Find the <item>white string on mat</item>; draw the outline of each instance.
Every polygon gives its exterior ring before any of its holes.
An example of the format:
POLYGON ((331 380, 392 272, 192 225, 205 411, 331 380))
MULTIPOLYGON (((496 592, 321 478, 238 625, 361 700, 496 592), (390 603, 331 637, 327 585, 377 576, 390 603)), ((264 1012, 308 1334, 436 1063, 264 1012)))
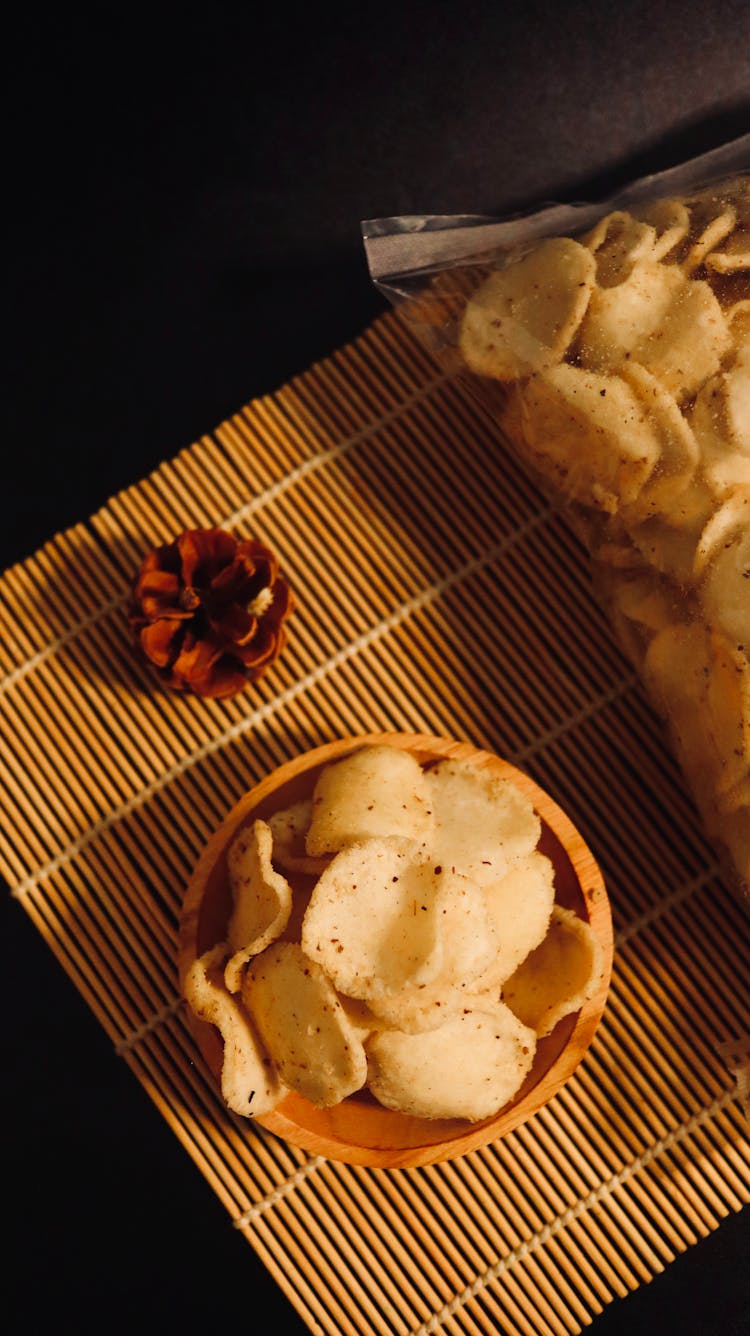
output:
POLYGON ((702 889, 717 876, 721 874, 722 868, 718 860, 697 876, 663 896, 646 910, 618 931, 613 938, 616 951, 634 935, 648 927, 664 914, 698 891, 702 889))
POLYGON ((522 764, 533 757, 540 751, 566 735, 572 728, 584 723, 619 698, 640 685, 639 677, 634 673, 623 676, 606 691, 601 693, 561 721, 541 734, 525 747, 509 754, 508 759, 511 764, 522 764))
POLYGON ((48 658, 76 638, 78 634, 84 631, 103 617, 116 610, 123 604, 126 594, 114 596, 79 620, 75 622, 62 634, 43 646, 29 658, 5 675, 0 681, 0 693, 4 693, 37 668, 48 658))
POLYGON ((601 1200, 605 1200, 655 1159, 719 1113, 737 1098, 736 1092, 729 1090, 724 1092, 708 1105, 699 1110, 683 1123, 672 1129, 625 1166, 544 1226, 536 1233, 491 1266, 426 1322, 411 1332, 409 1336, 432 1336, 440 1327, 486 1287, 528 1254, 534 1251, 601 1200))
MULTIPOLYGON (((269 718, 304 692, 314 687, 328 675, 361 651, 365 650, 409 617, 440 597, 444 592, 490 564, 546 519, 548 512, 542 512, 530 518, 486 553, 467 562, 449 575, 423 589, 339 650, 272 699, 190 752, 96 822, 81 835, 12 889, 12 895, 19 899, 38 885, 40 881, 66 865, 100 835, 135 810, 197 763, 269 718)), ((598 705, 594 702, 589 713, 594 713, 598 705)))
MULTIPOLYGON (((234 526, 267 505, 309 474, 361 444, 450 379, 447 373, 436 376, 393 408, 384 412, 378 419, 331 446, 308 458, 232 512, 218 519, 216 523, 222 527, 234 526)), ((0 678, 0 693, 4 693, 97 621, 124 606, 129 598, 130 585, 122 585, 121 592, 71 625, 66 632, 39 648, 34 655, 0 678)), ((98 532, 94 530, 94 535, 107 550, 98 532)))
POLYGON ((143 1039, 172 1017, 180 1012, 184 1004, 181 996, 175 996, 172 1000, 155 1012, 137 1028, 116 1043, 114 1052, 118 1056, 123 1056, 137 1047, 143 1039))
POLYGON ((235 1228, 242 1228, 250 1223, 287 1196, 300 1183, 327 1163, 326 1157, 318 1156, 311 1157, 271 1192, 233 1219, 232 1223, 235 1228))

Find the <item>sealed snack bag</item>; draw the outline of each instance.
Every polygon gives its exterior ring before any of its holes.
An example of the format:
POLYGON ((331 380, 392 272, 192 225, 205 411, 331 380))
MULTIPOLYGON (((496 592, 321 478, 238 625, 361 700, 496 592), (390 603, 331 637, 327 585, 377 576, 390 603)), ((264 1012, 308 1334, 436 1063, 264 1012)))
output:
POLYGON ((661 716, 710 834, 737 885, 750 897, 750 136, 635 186, 604 205, 558 206, 505 222, 478 217, 386 219, 362 225, 372 277, 437 354, 494 415, 500 433, 543 492, 566 512, 590 553, 594 583, 624 650, 638 669, 661 716))

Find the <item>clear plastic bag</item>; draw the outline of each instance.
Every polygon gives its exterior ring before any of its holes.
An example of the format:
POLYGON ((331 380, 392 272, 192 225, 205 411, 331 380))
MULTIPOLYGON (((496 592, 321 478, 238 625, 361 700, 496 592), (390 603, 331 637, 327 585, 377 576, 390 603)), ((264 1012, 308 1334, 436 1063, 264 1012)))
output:
POLYGON ((493 414, 499 433, 546 496, 563 509, 590 553, 593 580, 626 655, 634 662, 662 718, 710 834, 740 890, 750 898, 750 135, 705 156, 635 184, 614 199, 593 205, 553 206, 505 221, 472 216, 381 219, 362 224, 371 277, 439 358, 493 414))

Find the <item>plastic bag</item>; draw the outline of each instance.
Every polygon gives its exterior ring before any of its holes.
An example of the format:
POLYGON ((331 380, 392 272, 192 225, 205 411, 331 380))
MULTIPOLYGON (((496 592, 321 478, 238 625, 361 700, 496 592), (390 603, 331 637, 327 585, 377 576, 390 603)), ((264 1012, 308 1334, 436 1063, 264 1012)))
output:
POLYGON ((503 221, 474 216, 380 219, 362 224, 371 277, 435 354, 492 413, 500 433, 543 493, 564 511, 590 553, 593 581, 626 655, 633 661, 663 719, 708 831, 742 892, 750 899, 750 135, 663 174, 642 180, 606 203, 546 207, 535 214, 503 221))

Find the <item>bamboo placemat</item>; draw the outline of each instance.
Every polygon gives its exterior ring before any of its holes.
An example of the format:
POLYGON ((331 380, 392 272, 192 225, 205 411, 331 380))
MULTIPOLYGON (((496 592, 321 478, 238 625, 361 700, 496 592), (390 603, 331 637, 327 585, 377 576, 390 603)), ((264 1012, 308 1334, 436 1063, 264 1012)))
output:
POLYGON ((352 344, 270 396, 258 400, 3 576, 0 584, 2 711, 0 871, 135 1075, 306 1324, 319 1333, 575 1333, 611 1301, 643 1284, 750 1199, 749 1131, 733 1070, 747 1051, 750 947, 749 917, 725 885, 653 715, 590 593, 585 561, 571 534, 504 454, 486 421, 389 312, 352 344), (183 887, 204 842, 242 792, 280 762, 340 735, 393 729, 465 738, 525 768, 568 812, 599 859, 608 883, 616 928, 615 971, 605 1019, 578 1073, 545 1109, 503 1141, 449 1163, 408 1170, 365 1170, 306 1155, 224 1110, 194 1048, 175 989, 176 928, 183 887), (129 579, 146 549, 187 527, 219 524, 274 548, 298 598, 288 648, 259 685, 225 703, 159 692, 134 657, 123 614, 129 579))

